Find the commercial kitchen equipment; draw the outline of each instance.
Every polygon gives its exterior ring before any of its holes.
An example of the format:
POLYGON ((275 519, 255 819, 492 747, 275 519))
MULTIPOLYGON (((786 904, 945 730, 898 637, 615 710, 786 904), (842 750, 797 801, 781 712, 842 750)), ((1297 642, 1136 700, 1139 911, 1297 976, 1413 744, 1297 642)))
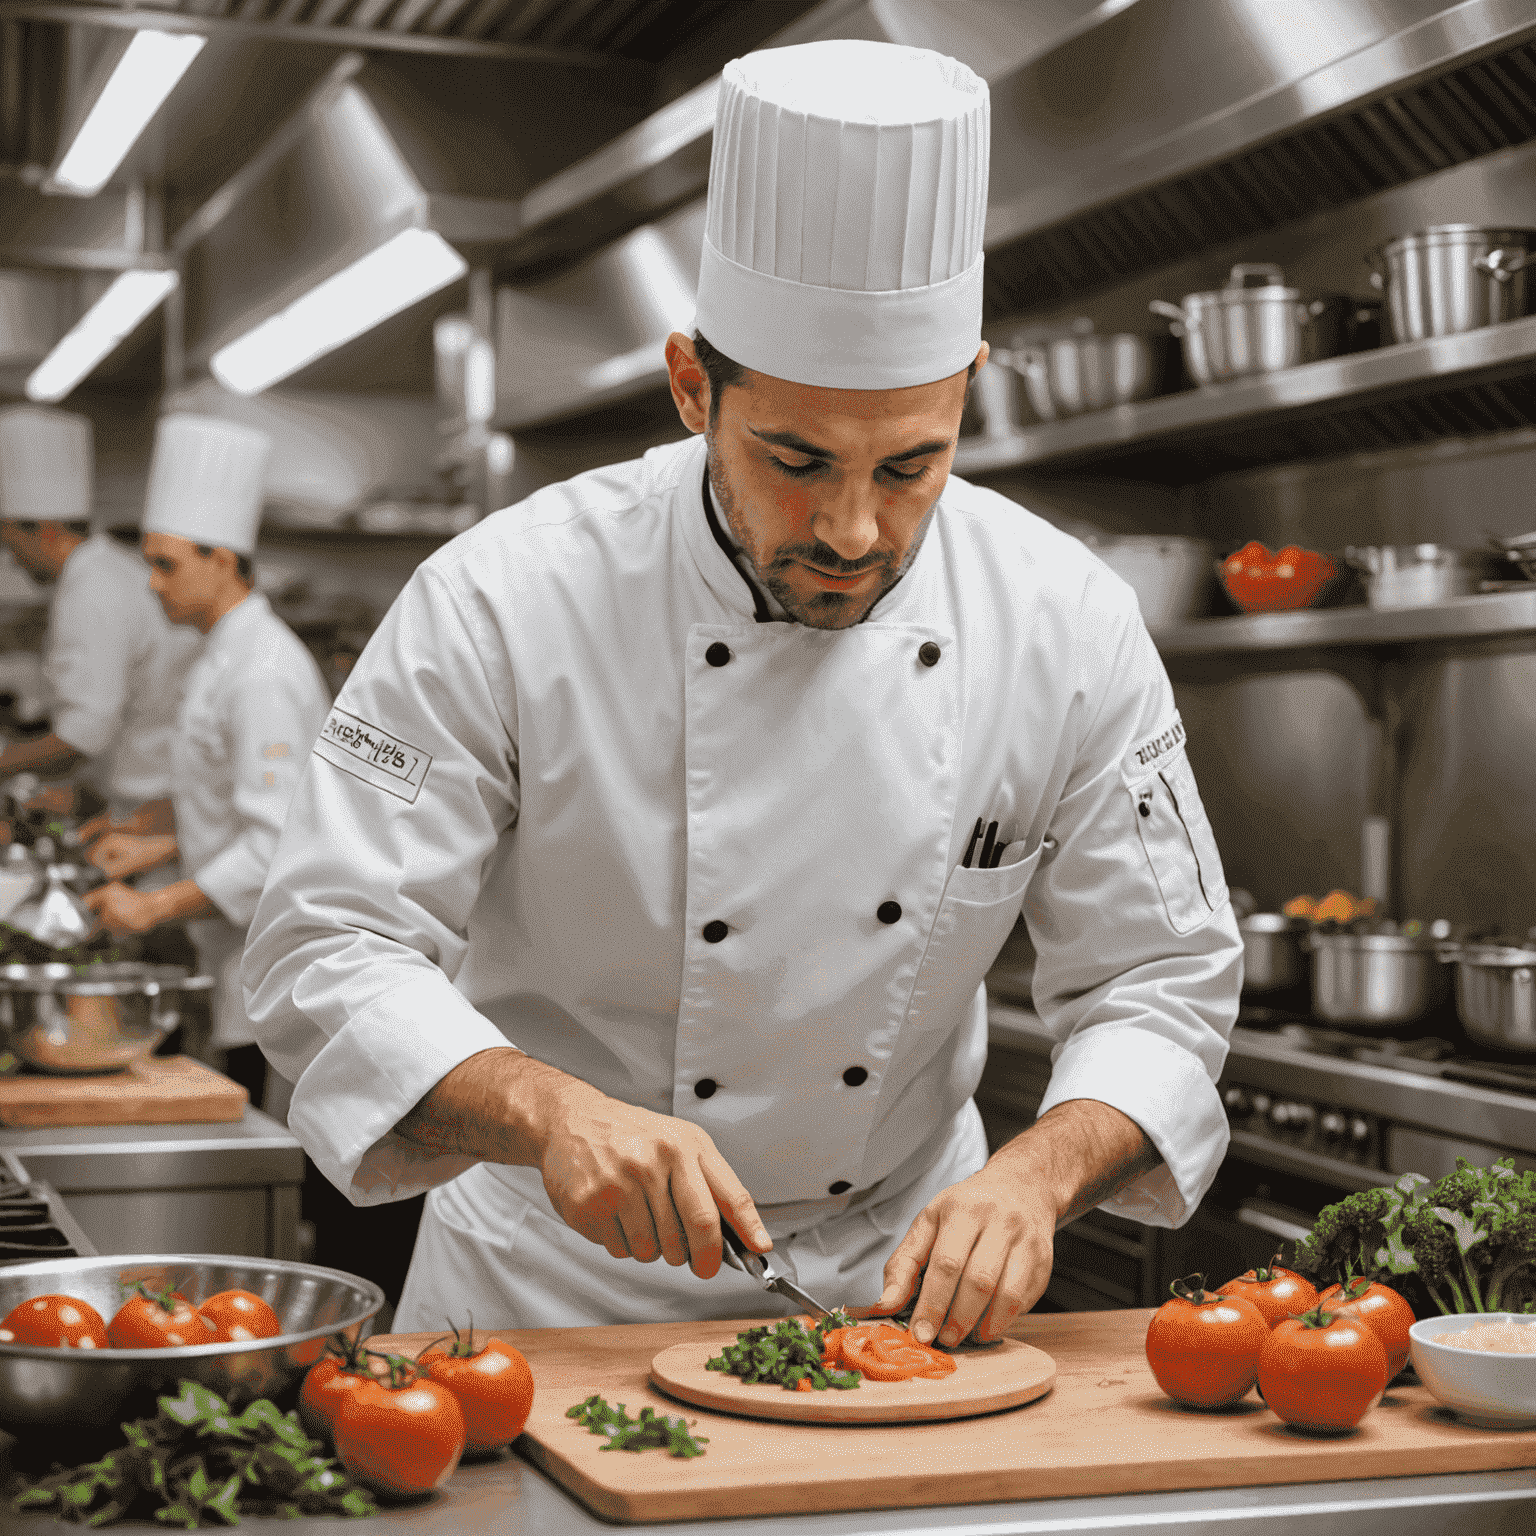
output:
POLYGON ((1394 341, 1403 342, 1461 333, 1530 314, 1532 289, 1525 270, 1536 244, 1536 230, 1482 228, 1466 223, 1447 223, 1393 238, 1370 255, 1373 283, 1384 290, 1394 341))
POLYGON ((1389 609, 1423 607, 1479 592, 1483 582, 1508 574, 1508 561, 1496 552, 1485 548, 1457 549, 1431 542, 1412 545, 1350 547, 1346 552, 1347 561, 1365 574, 1368 606, 1389 609))
POLYGON ((1042 421, 1051 421, 1142 400, 1162 392, 1167 386, 1172 363, 1170 336, 1125 332, 1102 335, 1095 333, 1092 319, 1081 318, 1064 331, 1022 330, 1011 339, 1009 356, 1021 379, 1034 414, 1042 421))
POLYGON ((1317 927, 1305 940, 1313 958, 1311 1012, 1322 1022, 1383 1030, 1413 1023, 1443 1003, 1449 992, 1450 978, 1433 937, 1381 932, 1356 933, 1348 929, 1332 932, 1317 927))
POLYGON ((1087 531, 1082 540, 1118 575, 1135 589, 1142 617, 1149 629, 1156 630, 1206 612, 1212 580, 1214 546, 1209 541, 1175 535, 1137 534, 1111 534, 1087 531))
POLYGON ((104 1254, 185 1253, 246 1255, 298 1260, 300 1192, 304 1177, 304 1156, 299 1142, 282 1124, 249 1107, 239 1122, 215 1125, 183 1124, 0 1129, 0 1150, 17 1156, 31 1175, 53 1186, 94 1248, 104 1254))
POLYGON ((1527 946, 1471 943, 1441 946, 1441 958, 1455 967, 1455 992, 1457 1015, 1471 1040, 1494 1052, 1536 1055, 1536 948, 1527 946))
POLYGON ((1302 942, 1312 926, 1304 919, 1289 917, 1282 913, 1256 912, 1240 919, 1239 924, 1244 946, 1243 993, 1248 994, 1268 993, 1293 989, 1308 979, 1308 953, 1302 942))
POLYGON ((1218 290, 1186 294, 1178 305, 1161 300, 1151 301, 1150 310, 1174 322, 1175 334, 1181 337, 1186 368, 1198 385, 1211 385, 1285 369, 1337 355, 1345 349, 1348 300, 1339 295, 1309 295, 1286 285, 1281 267, 1263 262, 1234 264, 1226 285, 1218 290))

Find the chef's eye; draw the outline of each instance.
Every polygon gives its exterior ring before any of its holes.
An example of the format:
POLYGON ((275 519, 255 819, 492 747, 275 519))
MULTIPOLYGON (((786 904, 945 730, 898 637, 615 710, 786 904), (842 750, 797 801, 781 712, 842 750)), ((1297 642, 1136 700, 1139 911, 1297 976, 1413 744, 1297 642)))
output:
POLYGON ((801 478, 809 476, 824 467, 823 461, 812 460, 804 464, 792 464, 773 455, 769 455, 773 463, 786 474, 795 478, 801 478))
POLYGON ((893 465, 887 464, 880 466, 880 471, 891 479, 901 483, 912 483, 921 479, 927 472, 927 466, 921 467, 912 472, 905 472, 898 469, 893 465))

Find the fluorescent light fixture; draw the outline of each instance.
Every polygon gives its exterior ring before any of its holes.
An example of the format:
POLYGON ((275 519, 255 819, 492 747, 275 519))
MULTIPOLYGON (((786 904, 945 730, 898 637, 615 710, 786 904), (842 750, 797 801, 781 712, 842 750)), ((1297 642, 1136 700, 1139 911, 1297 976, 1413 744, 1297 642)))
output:
POLYGON ((222 385, 242 395, 254 395, 461 277, 469 270, 463 257, 435 232, 413 228, 402 231, 365 256, 313 288, 283 310, 215 353, 210 362, 212 372, 222 385))
POLYGON ((63 398, 103 360, 178 285, 178 273, 167 270, 134 270, 121 273, 104 293, 59 342, 27 379, 24 392, 35 402, 55 402, 63 398))
POLYGON ((200 35, 137 30, 47 185, 49 189, 91 197, 104 187, 207 41, 200 35))

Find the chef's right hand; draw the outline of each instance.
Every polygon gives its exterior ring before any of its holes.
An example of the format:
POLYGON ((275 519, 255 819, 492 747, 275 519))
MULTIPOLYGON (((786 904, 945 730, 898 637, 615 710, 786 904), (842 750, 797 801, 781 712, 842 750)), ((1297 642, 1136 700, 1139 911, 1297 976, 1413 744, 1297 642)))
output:
POLYGON ((547 1119, 540 1173, 553 1207, 567 1225, 616 1256, 652 1262, 659 1256, 675 1268, 686 1263, 702 1279, 714 1277, 721 1264, 720 1220, 728 1220, 751 1248, 764 1253, 773 1246, 750 1196, 706 1132, 690 1122, 612 1099, 578 1079, 568 1079, 552 1097, 558 1100, 547 1119))

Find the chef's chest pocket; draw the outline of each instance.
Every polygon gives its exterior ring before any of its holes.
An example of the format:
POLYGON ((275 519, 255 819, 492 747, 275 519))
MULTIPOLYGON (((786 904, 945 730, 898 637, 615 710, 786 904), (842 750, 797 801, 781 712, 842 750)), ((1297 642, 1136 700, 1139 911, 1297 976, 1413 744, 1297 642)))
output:
POLYGON ((1159 890, 1168 921, 1176 933, 1193 932, 1226 902, 1227 896, 1219 853, 1187 758, 1181 753, 1176 759, 1152 775, 1128 787, 1141 844, 1159 890))
POLYGON ((1031 852, 1014 863, 987 870, 958 866, 951 871, 915 982, 906 1021, 908 1027, 920 1030, 955 1028, 1018 919, 1027 889, 1044 855, 1055 850, 1055 842, 1048 837, 1031 852))

